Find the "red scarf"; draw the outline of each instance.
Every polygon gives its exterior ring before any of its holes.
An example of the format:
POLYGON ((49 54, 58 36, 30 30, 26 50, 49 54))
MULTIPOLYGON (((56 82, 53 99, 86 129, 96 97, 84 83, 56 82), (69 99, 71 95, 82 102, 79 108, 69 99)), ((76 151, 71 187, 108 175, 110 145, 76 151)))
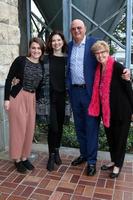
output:
POLYGON ((102 88, 99 88, 100 82, 100 75, 101 77, 100 70, 101 66, 100 62, 97 66, 94 79, 93 89, 91 101, 89 105, 88 112, 89 115, 95 116, 99 116, 100 114, 100 102, 102 106, 102 117, 104 126, 109 127, 110 125, 110 84, 112 79, 112 75, 113 69, 114 59, 110 56, 109 55, 108 60, 106 65, 106 69, 105 71, 103 84, 102 88), (102 93, 101 97, 100 94, 100 93, 102 93))

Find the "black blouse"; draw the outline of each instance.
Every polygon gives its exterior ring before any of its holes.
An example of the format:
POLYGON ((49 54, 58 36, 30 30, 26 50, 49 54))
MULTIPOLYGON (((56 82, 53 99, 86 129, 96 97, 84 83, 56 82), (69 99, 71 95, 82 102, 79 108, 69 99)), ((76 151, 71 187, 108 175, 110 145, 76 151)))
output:
POLYGON ((65 68, 67 60, 66 57, 62 56, 64 57, 62 57, 51 55, 50 58, 50 89, 52 89, 58 92, 65 92, 65 68))

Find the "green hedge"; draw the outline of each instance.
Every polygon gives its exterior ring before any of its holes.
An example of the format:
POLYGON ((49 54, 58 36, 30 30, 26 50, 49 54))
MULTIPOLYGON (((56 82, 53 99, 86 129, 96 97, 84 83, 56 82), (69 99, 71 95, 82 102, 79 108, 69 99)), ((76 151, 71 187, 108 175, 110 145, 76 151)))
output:
MULTIPOLYGON (((75 132, 74 125, 73 123, 70 123, 70 125, 64 126, 64 131, 62 139, 62 146, 78 148, 79 146, 79 144, 78 144, 75 132)), ((103 125, 101 123, 100 127, 99 138, 99 150, 104 151, 108 151, 108 146, 106 136, 105 134, 103 125)), ((131 126, 129 133, 127 144, 127 152, 129 153, 133 153, 133 126, 131 126)))
MULTIPOLYGON (((74 125, 71 121, 70 124, 64 126, 64 130, 62 140, 62 146, 77 148, 79 148, 79 144, 78 144, 74 127, 74 125)), ((46 143, 47 141, 47 126, 45 126, 41 123, 37 123, 36 128, 35 138, 36 138, 38 142, 42 143, 46 143)), ((108 146, 105 133, 102 124, 100 125, 99 142, 99 150, 104 151, 108 151, 108 146)), ((129 153, 133 153, 133 122, 132 125, 130 129, 127 144, 127 152, 129 153)))

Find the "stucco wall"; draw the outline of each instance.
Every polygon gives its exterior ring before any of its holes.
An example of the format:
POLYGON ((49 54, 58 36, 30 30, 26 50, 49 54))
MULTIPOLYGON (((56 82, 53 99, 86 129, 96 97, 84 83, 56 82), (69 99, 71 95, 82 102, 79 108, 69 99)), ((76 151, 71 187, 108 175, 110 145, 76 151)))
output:
POLYGON ((5 78, 9 69, 10 65, 14 59, 19 53, 20 34, 18 18, 18 0, 0 0, 0 85, 3 85, 5 81, 5 78))
POLYGON ((7 116, 4 110, 3 105, 4 87, 5 79, 6 77, 10 66, 15 57, 18 56, 19 52, 20 36, 20 32, 18 18, 18 0, 0 0, 0 151, 4 150, 9 147, 8 146, 8 123, 7 116))

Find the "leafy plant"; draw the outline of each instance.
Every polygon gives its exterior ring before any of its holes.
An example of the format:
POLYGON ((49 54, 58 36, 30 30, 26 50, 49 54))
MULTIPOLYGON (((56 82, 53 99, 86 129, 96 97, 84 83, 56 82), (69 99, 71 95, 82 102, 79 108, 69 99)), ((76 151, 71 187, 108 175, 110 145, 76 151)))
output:
MULTIPOLYGON (((62 146, 77 148, 79 148, 79 144, 78 144, 76 135, 74 127, 74 125, 71 121, 71 124, 69 126, 65 126, 64 129, 64 131, 62 139, 62 146)), ((99 145, 98 149, 102 151, 108 151, 109 149, 107 141, 106 136, 103 125, 101 123, 100 127, 99 136, 99 145)), ((129 132, 129 134, 127 142, 127 146, 126 151, 129 153, 133 153, 133 126, 131 126, 129 132)))
POLYGON ((102 151, 108 151, 109 149, 106 136, 103 125, 101 123, 100 125, 99 138, 99 148, 98 149, 102 151))
MULTIPOLYGON (((73 121, 72 123, 71 121, 69 125, 64 125, 64 127, 62 139, 62 146, 68 147, 79 148, 79 143, 78 143, 75 131, 74 125, 73 121)), ((38 122, 36 126, 35 138, 36 138, 38 142, 43 143, 44 143, 44 140, 46 140, 47 133, 49 128, 42 123, 38 122)), ((109 150, 107 141, 103 125, 101 123, 100 127, 99 136, 99 147, 98 149, 102 151, 107 151, 109 150)), ((129 131, 129 134, 127 142, 127 146, 126 151, 129 153, 133 153, 133 121, 129 131)), ((45 142, 46 144, 46 141, 45 142)))
POLYGON ((132 124, 130 128, 128 137, 126 151, 129 153, 133 153, 133 121, 132 124))
POLYGON ((79 148, 79 143, 78 143, 75 131, 74 125, 71 121, 69 125, 65 125, 64 128, 62 140, 62 146, 70 147, 79 148))
POLYGON ((48 127, 41 122, 37 121, 35 129, 34 140, 35 143, 40 143, 44 142, 45 138, 46 140, 48 129, 48 127))

